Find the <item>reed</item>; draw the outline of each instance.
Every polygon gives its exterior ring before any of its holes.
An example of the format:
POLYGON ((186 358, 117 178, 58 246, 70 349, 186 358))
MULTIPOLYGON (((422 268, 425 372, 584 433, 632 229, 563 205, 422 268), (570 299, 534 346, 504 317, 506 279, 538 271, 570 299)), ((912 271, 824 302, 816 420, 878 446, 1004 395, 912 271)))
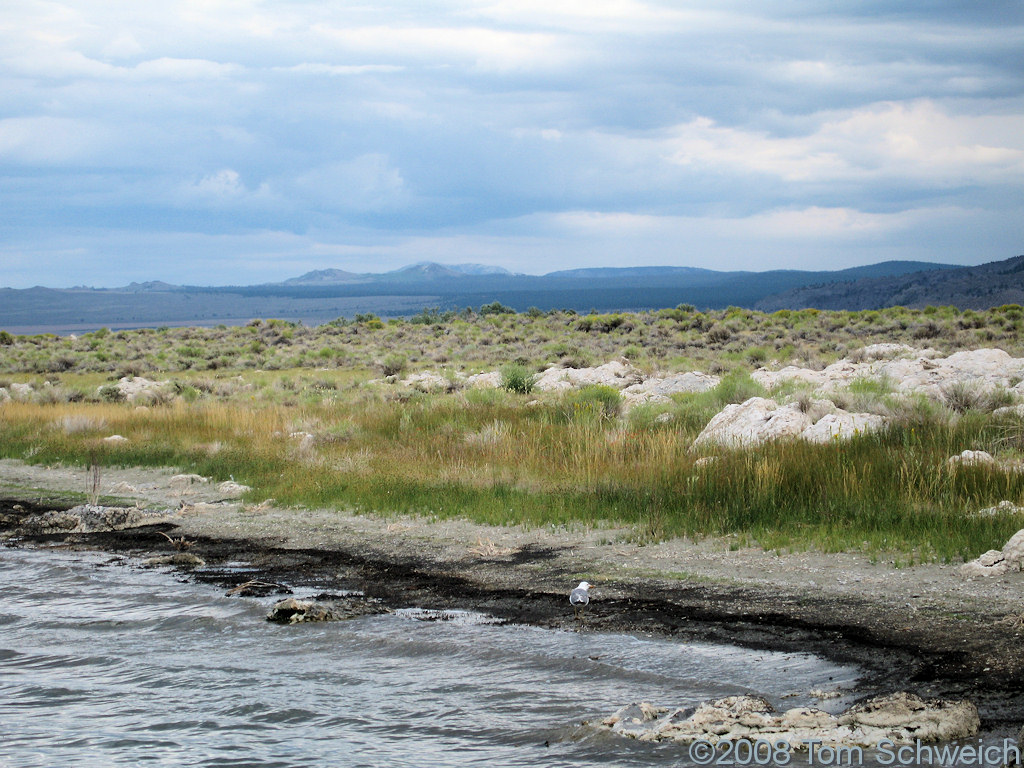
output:
POLYGON ((751 450, 719 451, 711 464, 698 465, 690 446, 696 431, 728 397, 747 393, 734 383, 713 394, 683 397, 674 406, 682 417, 668 426, 612 417, 605 408, 608 393, 547 399, 527 407, 526 396, 509 392, 421 395, 397 402, 356 390, 334 400, 289 404, 221 402, 176 403, 144 410, 117 403, 8 403, 0 407, 0 455, 37 462, 104 466, 121 465, 167 466, 251 485, 253 500, 272 497, 294 507, 333 507, 385 513, 402 512, 441 517, 462 516, 492 524, 568 525, 630 525, 640 539, 734 535, 770 548, 895 551, 921 559, 957 560, 999 546, 1024 523, 1020 515, 972 516, 977 509, 1024 497, 1023 475, 990 467, 947 468, 945 459, 967 447, 1003 451, 1015 426, 981 411, 954 418, 942 409, 910 410, 886 431, 827 446, 785 441, 751 450), (117 433, 129 439, 123 443, 107 444, 102 438, 117 433))

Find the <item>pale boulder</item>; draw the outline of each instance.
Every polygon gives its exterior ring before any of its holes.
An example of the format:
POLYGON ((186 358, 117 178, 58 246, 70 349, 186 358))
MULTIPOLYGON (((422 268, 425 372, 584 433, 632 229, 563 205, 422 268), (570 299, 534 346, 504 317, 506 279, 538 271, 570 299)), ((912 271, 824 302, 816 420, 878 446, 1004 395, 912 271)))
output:
POLYGON ((896 343, 879 343, 866 346, 862 349, 860 354, 868 361, 885 360, 890 360, 899 357, 911 356, 919 354, 919 351, 908 345, 896 343))
POLYGON ((179 489, 186 488, 196 484, 206 484, 210 479, 197 474, 191 473, 189 474, 176 474, 169 479, 168 483, 171 488, 179 489))
POLYGON ((248 486, 230 480, 220 483, 217 487, 218 493, 227 498, 238 498, 252 489, 248 486))
POLYGON ((951 457, 946 462, 950 468, 955 468, 961 466, 994 466, 996 462, 993 456, 986 451, 976 450, 965 450, 959 454, 951 457))
POLYGON ((1024 570, 1024 528, 1015 534, 1009 539, 1001 550, 989 550, 974 560, 963 564, 960 568, 960 574, 966 578, 995 576, 1004 574, 1011 571, 1019 571, 1024 570))
POLYGON ((400 382, 401 384, 425 393, 429 393, 444 392, 457 387, 459 383, 457 379, 450 379, 440 374, 430 371, 425 371, 412 374, 400 382))
POLYGON ((710 421, 694 441, 694 447, 717 445, 729 447, 742 447, 753 446, 780 439, 797 437, 812 425, 810 417, 795 404, 780 405, 774 400, 754 396, 743 403, 728 405, 710 421))
POLYGON ((888 419, 880 415, 865 413, 851 413, 840 410, 827 414, 801 433, 800 438, 807 441, 817 443, 826 443, 836 440, 848 439, 882 429, 887 425, 888 419))
MULTIPOLYGON (((1024 417, 1024 404, 1020 404, 1016 405, 1008 406, 998 408, 993 411, 993 415, 1003 417, 1024 417)), ((1018 386, 1014 389, 1020 391, 1021 385, 1016 385, 1018 386)))
POLYGON ((592 368, 549 368, 540 374, 534 383, 534 388, 543 391, 560 391, 590 385, 606 385, 620 390, 643 381, 643 374, 629 364, 617 360, 592 368))
POLYGON ((155 381, 147 379, 143 377, 131 376, 121 377, 116 385, 116 387, 126 402, 132 402, 138 399, 145 399, 156 394, 168 386, 169 382, 165 381, 155 381))
POLYGON ((765 700, 759 697, 740 695, 703 703, 694 709, 657 707, 645 702, 624 707, 595 726, 599 729, 644 741, 668 740, 686 743, 702 740, 710 743, 763 740, 773 744, 786 741, 791 749, 806 749, 809 742, 816 741, 822 744, 872 747, 887 739, 900 746, 918 741, 942 741, 973 736, 981 727, 977 709, 971 701, 924 700, 913 694, 901 692, 875 698, 854 706, 837 716, 818 709, 802 707, 779 713, 765 700))
POLYGON ((502 375, 500 371, 490 371, 472 375, 465 378, 465 383, 467 387, 481 389, 492 389, 501 387, 502 381, 502 375))
POLYGON ((713 388, 718 385, 720 381, 719 377, 699 372, 686 372, 663 376, 653 376, 639 383, 628 385, 621 391, 628 405, 632 405, 650 402, 666 402, 672 394, 703 392, 713 388))

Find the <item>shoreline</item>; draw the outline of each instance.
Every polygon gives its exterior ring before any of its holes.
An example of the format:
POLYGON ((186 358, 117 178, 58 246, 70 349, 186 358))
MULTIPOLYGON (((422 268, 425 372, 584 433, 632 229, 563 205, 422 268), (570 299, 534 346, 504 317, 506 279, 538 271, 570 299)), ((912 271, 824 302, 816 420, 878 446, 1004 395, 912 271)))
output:
MULTIPOLYGON (((511 622, 569 631, 574 625, 567 591, 582 578, 596 584, 585 631, 656 634, 690 642, 727 643, 755 649, 810 653, 862 667, 864 676, 856 691, 869 696, 903 689, 927 697, 967 697, 976 702, 986 723, 1020 723, 1024 714, 1024 655, 1020 597, 1024 574, 1016 573, 966 582, 953 565, 927 564, 900 568, 859 555, 806 552, 775 554, 721 540, 636 543, 626 529, 490 527, 459 520, 368 516, 333 510, 293 510, 220 499, 212 485, 173 486, 171 470, 108 469, 105 480, 135 491, 117 494, 151 508, 172 509, 165 523, 100 533, 47 533, 1 542, 5 545, 59 545, 144 558, 175 553, 164 533, 196 542, 188 551, 205 560, 205 567, 183 570, 194 580, 228 589, 252 579, 327 592, 357 588, 393 607, 474 610, 511 622)), ((0 494, 8 511, 16 500, 48 503, 39 497, 82 490, 86 473, 79 468, 41 467, 0 460, 0 494)))

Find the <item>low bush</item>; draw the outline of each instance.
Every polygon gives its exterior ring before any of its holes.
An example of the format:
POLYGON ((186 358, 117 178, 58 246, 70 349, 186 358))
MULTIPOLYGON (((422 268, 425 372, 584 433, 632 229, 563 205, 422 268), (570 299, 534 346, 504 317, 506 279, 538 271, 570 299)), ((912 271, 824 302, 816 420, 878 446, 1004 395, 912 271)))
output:
POLYGON ((521 394, 527 394, 533 391, 534 383, 534 375, 527 367, 519 363, 508 363, 501 368, 501 387, 508 391, 521 394))

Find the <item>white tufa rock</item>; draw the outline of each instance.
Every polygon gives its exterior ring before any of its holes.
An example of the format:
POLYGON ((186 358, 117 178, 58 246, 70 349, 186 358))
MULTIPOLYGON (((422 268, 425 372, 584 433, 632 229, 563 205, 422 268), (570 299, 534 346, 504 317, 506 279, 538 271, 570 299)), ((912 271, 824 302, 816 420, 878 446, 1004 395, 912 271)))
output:
POLYGON ((826 443, 836 440, 849 439, 856 436, 876 431, 885 427, 889 420, 885 417, 879 415, 866 413, 851 413, 840 410, 827 414, 801 433, 800 438, 809 442, 826 443))
POLYGON ((226 498, 236 498, 240 497, 252 489, 248 486, 230 480, 220 483, 217 487, 218 492, 226 498))
POLYGON ((778 714, 767 700, 758 697, 739 695, 701 704, 694 709, 657 707, 645 702, 624 707, 595 726, 600 729, 644 741, 669 740, 686 743, 703 740, 713 744, 743 740, 764 740, 773 744, 786 741, 792 749, 803 749, 812 740, 828 745, 873 747, 885 738, 900 746, 918 741, 942 741, 973 736, 981 726, 976 706, 968 701, 923 700, 916 695, 902 692, 872 699, 854 706, 837 716, 814 708, 799 707, 778 714))
POLYGON ((796 437, 811 426, 811 419, 794 404, 781 406, 774 400, 754 396, 741 404, 729 404, 709 422, 693 443, 694 447, 709 445, 720 445, 728 447, 738 447, 753 446, 779 439, 796 437))
POLYGON ((115 434, 102 438, 102 442, 110 444, 116 444, 129 442, 128 438, 118 434, 115 434))
POLYGON ((605 385, 620 389, 639 383, 643 380, 643 374, 629 364, 618 361, 614 361, 592 368, 566 368, 552 367, 542 372, 534 381, 534 388, 540 391, 559 391, 577 388, 588 385, 605 385))
POLYGON ((171 477, 169 481, 170 488, 186 488, 196 484, 204 484, 209 482, 210 479, 197 474, 178 474, 171 477))
POLYGON ((167 381, 154 381, 141 377, 128 376, 120 378, 116 386, 117 389, 127 402, 132 402, 140 398, 144 399, 164 389, 170 383, 167 381))
POLYGON ((1013 381, 1021 382, 1012 390, 1024 394, 1024 359, 1013 358, 1001 349, 981 349, 957 352, 945 358, 934 357, 934 351, 905 349, 898 354, 911 354, 911 359, 871 359, 890 354, 892 348, 879 349, 879 345, 872 345, 863 349, 860 356, 866 358, 867 362, 855 362, 849 359, 841 360, 819 372, 791 365, 776 372, 763 367, 751 375, 753 379, 768 389, 789 381, 801 381, 826 392, 844 389, 857 379, 885 379, 891 381, 895 390, 901 392, 921 392, 935 399, 943 399, 945 391, 955 385, 969 386, 980 391, 990 391, 998 387, 1008 388, 1013 381))
POLYGON ((401 384, 425 393, 442 392, 455 388, 461 385, 460 376, 450 379, 440 374, 430 371, 425 371, 412 374, 400 382, 401 384))
MULTIPOLYGON (((1024 417, 1024 404, 1020 404, 1016 405, 998 408, 993 411, 993 415, 1003 417, 1024 417)), ((1020 392, 1020 384, 1014 389, 1020 392)))
POLYGON ((954 468, 961 466, 994 466, 996 462, 993 456, 987 452, 979 450, 965 450, 959 454, 951 457, 946 462, 947 466, 954 468))
POLYGON ((502 381, 502 375, 500 371, 490 371, 472 375, 465 378, 465 385, 472 388, 485 389, 489 389, 500 388, 502 381))
POLYGON ((861 355, 868 361, 889 360, 899 357, 913 356, 919 354, 918 350, 905 344, 893 343, 877 343, 864 347, 861 351, 861 355))
POLYGON ((1012 536, 1001 550, 989 550, 976 559, 968 562, 960 567, 960 574, 966 578, 1001 575, 1008 572, 1024 570, 1024 528, 1012 536))
POLYGON ((663 376, 652 376, 639 383, 628 385, 621 391, 628 406, 650 402, 667 402, 672 394, 703 392, 713 388, 720 383, 719 377, 699 372, 685 372, 663 376))

